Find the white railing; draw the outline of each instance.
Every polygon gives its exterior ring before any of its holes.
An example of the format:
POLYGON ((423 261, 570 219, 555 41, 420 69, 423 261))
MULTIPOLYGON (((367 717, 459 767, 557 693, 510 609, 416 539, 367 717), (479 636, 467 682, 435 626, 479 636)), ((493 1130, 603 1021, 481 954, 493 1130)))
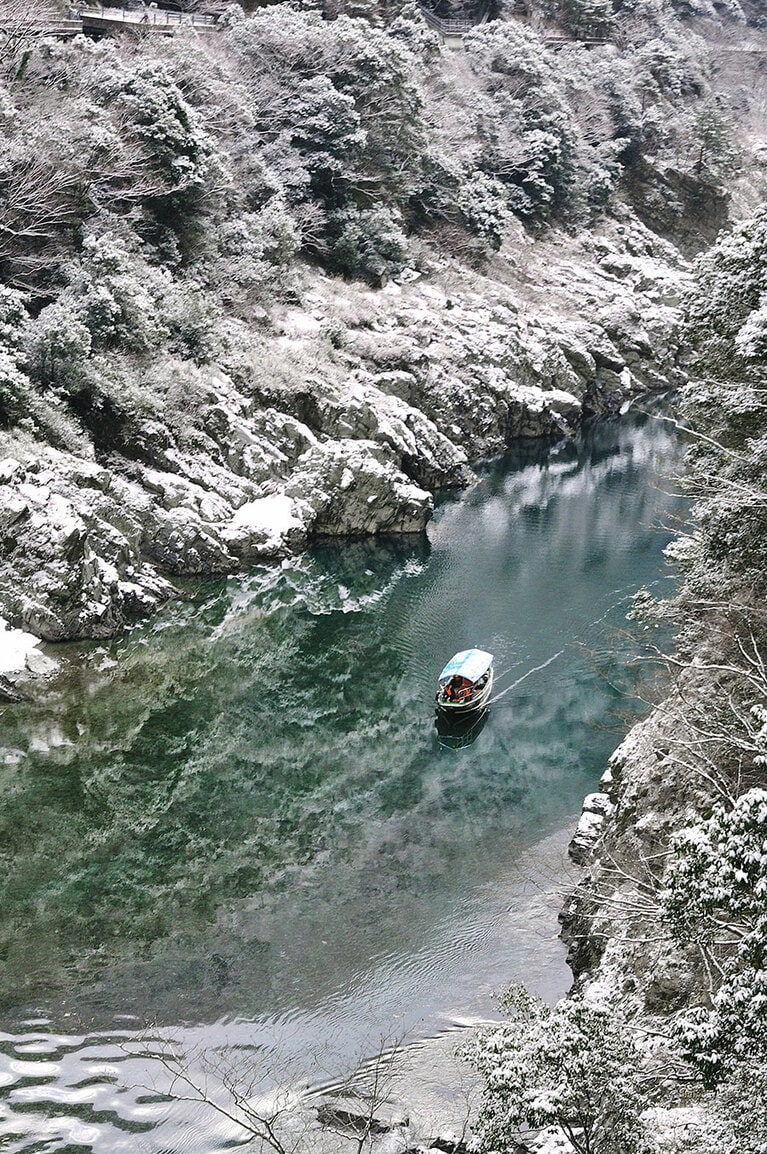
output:
POLYGON ((489 5, 485 5, 482 11, 474 18, 467 17, 461 18, 444 18, 439 16, 430 9, 421 5, 420 10, 427 23, 436 30, 444 35, 451 34, 463 35, 472 28, 487 21, 489 14, 489 5))
POLYGON ((173 27, 177 26, 214 27, 216 23, 215 17, 190 13, 179 12, 148 6, 137 9, 129 9, 87 5, 72 7, 73 16, 87 21, 88 19, 134 25, 138 26, 173 27))

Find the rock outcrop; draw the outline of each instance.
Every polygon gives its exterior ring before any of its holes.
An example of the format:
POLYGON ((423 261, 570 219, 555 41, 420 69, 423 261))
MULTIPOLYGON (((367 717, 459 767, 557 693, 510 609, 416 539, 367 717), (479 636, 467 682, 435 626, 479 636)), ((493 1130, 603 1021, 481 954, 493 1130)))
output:
POLYGON ((604 826, 605 819, 612 811, 612 804, 607 793, 597 792, 587 795, 584 800, 582 814, 568 849, 569 855, 576 864, 584 864, 595 850, 604 826))
POLYGON ((397 469, 385 447, 368 441, 317 443, 299 458, 287 485, 270 485, 271 493, 249 482, 227 485, 228 474, 213 470, 204 476, 204 462, 195 461, 197 478, 142 468, 130 476, 49 448, 42 453, 34 446, 3 462, 0 489, 0 603, 9 622, 47 640, 109 637, 135 616, 150 613, 175 594, 173 576, 227 574, 257 558, 279 557, 303 549, 310 535, 422 532, 432 511, 432 498, 397 469))
POLYGON ((627 1017, 637 1016, 649 1030, 664 1029, 661 1018, 688 1003, 691 995, 706 984, 697 950, 684 951, 670 939, 661 916, 658 895, 671 837, 695 812, 706 809, 707 782, 691 772, 685 757, 677 753, 685 738, 680 704, 698 692, 694 676, 672 690, 663 705, 645 720, 635 725, 613 755, 600 784, 600 792, 585 798, 584 812, 570 847, 571 856, 584 867, 583 877, 561 911, 562 936, 568 946, 568 962, 578 983, 604 999, 613 1000, 627 1017))
POLYGON ((679 381, 673 333, 679 289, 687 274, 674 250, 631 220, 567 242, 541 241, 534 246, 540 263, 532 280, 509 254, 490 275, 473 274, 442 261, 423 275, 411 270, 381 291, 308 273, 301 305, 275 311, 263 340, 264 357, 276 366, 270 376, 251 362, 198 367, 169 361, 166 375, 187 389, 188 401, 164 411, 153 403, 122 418, 107 406, 76 448, 40 444, 23 426, 0 435, 0 612, 13 624, 48 640, 109 637, 138 615, 152 613, 175 594, 177 577, 229 574, 260 559, 279 559, 304 549, 312 537, 422 533, 433 510, 433 493, 471 484, 471 461, 503 452, 517 437, 571 437, 586 414, 615 411, 644 389, 667 387, 679 381))

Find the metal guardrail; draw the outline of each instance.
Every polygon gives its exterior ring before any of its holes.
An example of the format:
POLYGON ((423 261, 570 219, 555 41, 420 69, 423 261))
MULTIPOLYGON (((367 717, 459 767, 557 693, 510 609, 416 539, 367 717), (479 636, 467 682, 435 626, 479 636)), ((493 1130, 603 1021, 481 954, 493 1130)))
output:
POLYGON ((475 25, 473 22, 468 20, 448 20, 437 16, 429 10, 421 8, 421 13, 428 24, 437 31, 444 34, 449 33, 456 33, 463 34, 475 25))
MULTIPOLYGON (((421 14, 428 24, 442 35, 464 35, 473 28, 487 23, 490 17, 490 2, 483 6, 476 18, 445 18, 438 15, 423 3, 418 4, 421 14)), ((549 35, 543 35, 542 40, 546 47, 554 48, 573 45, 589 47, 618 42, 616 37, 577 35, 560 32, 553 32, 549 35)))
POLYGON ((40 31, 46 35, 60 36, 75 35, 82 30, 82 23, 79 19, 73 18, 70 19, 64 18, 42 22, 40 25, 40 31))
POLYGON ((216 27, 216 17, 178 12, 150 6, 137 9, 131 9, 84 5, 72 7, 73 16, 84 21, 92 20, 141 27, 145 26, 163 28, 186 26, 211 28, 216 27))
POLYGON ((543 38, 543 42, 546 47, 557 48, 555 47, 578 45, 587 47, 598 46, 617 42, 607 37, 592 37, 569 35, 554 35, 543 38))

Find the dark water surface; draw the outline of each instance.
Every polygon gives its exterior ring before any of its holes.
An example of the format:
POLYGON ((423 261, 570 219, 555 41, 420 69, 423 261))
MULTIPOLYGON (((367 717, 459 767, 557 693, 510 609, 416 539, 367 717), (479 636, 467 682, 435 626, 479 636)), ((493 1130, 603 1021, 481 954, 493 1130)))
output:
POLYGON ((0 989, 0 1150, 201 1153, 224 1148, 232 1134, 201 1107, 163 1101, 146 1089, 155 1077, 135 1038, 168 1030, 186 1047, 259 1054, 268 1080, 331 1078, 389 1036, 423 1037, 493 1011, 492 991, 517 978, 553 999, 567 986, 551 893, 563 868, 562 854, 585 792, 594 789, 607 758, 641 708, 632 695, 648 675, 625 615, 631 594, 642 584, 659 584, 666 525, 681 506, 670 493, 681 449, 661 423, 636 415, 590 429, 572 446, 530 447, 490 467, 474 491, 441 507, 426 539, 319 548, 296 563, 194 591, 194 600, 109 646, 74 649, 51 694, 2 714, 0 989), (439 741, 431 712, 436 675, 451 652, 474 644, 496 653, 496 701, 472 744, 456 749, 439 741))

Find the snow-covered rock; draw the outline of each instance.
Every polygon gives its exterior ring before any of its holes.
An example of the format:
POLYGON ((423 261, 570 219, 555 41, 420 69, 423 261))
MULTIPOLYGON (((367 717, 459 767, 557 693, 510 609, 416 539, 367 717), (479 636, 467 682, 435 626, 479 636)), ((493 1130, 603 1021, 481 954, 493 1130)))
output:
POLYGON ((38 653, 39 638, 20 629, 12 629, 5 620, 0 619, 0 674, 14 673, 24 669, 29 659, 38 653))
POLYGON ((310 509, 310 529, 313 534, 342 535, 375 535, 381 533, 416 533, 424 529, 432 513, 433 503, 431 495, 411 482, 391 461, 387 452, 373 441, 344 440, 318 445, 302 455, 285 490, 288 495, 307 504, 310 509))
POLYGON ((464 449, 458 446, 423 412, 397 395, 380 388, 372 376, 363 374, 353 378, 335 396, 325 395, 318 398, 315 420, 321 432, 334 439, 372 440, 388 446, 399 468, 418 484, 435 489, 458 487, 467 483, 472 476, 464 449))
POLYGON ((25 669, 36 676, 46 676, 52 674, 57 670, 58 666, 57 662, 44 654, 37 649, 32 649, 27 654, 25 660, 25 669))
POLYGON ((142 606, 155 608, 174 591, 165 578, 143 566, 138 552, 144 531, 143 517, 151 508, 138 486, 131 502, 124 485, 117 485, 113 494, 108 493, 108 472, 51 449, 24 460, 0 489, 0 537, 4 546, 0 563, 0 600, 11 623, 47 640, 81 637, 104 637, 112 635, 130 615, 129 601, 137 600, 120 586, 122 581, 140 584, 142 606))
POLYGON ((259 557, 276 557, 292 553, 304 546, 307 538, 307 505, 283 493, 277 493, 248 503, 239 508, 221 534, 233 554, 244 560, 259 557))
POLYGON ((578 864, 582 864, 587 861, 600 837, 606 817, 610 814, 613 808, 608 795, 604 793, 593 793, 586 796, 583 803, 583 810, 575 832, 568 848, 569 857, 578 864))

